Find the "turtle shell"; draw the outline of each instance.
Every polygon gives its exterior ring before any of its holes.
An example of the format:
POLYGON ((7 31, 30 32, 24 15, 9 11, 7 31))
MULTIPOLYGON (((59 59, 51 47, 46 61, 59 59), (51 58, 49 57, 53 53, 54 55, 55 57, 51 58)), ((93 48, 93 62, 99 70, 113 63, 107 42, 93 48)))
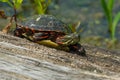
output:
POLYGON ((35 30, 51 31, 63 32, 64 33, 68 34, 72 32, 68 26, 66 26, 68 25, 59 20, 55 17, 51 15, 35 15, 37 16, 33 16, 28 18, 24 20, 21 24, 22 25, 26 27, 31 28, 35 30))

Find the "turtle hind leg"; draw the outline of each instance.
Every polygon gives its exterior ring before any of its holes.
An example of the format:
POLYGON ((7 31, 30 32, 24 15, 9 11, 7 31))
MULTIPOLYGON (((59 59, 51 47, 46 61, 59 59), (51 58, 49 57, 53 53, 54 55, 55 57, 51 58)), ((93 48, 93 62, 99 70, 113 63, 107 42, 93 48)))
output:
POLYGON ((70 52, 73 52, 71 53, 77 54, 82 56, 86 56, 86 52, 83 46, 82 47, 79 43, 75 43, 77 44, 71 45, 69 46, 70 52))

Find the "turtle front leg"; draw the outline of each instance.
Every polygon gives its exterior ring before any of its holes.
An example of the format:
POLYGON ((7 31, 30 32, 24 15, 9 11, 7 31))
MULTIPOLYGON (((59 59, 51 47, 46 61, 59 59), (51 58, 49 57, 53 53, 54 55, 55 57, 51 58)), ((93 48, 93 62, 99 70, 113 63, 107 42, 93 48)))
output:
POLYGON ((81 46, 77 41, 76 43, 72 42, 72 44, 69 44, 69 41, 65 42, 61 42, 65 40, 61 39, 58 39, 57 42, 59 45, 60 46, 62 47, 60 48, 68 47, 68 52, 71 52, 82 56, 86 56, 86 52, 83 46, 81 46))
POLYGON ((79 38, 75 37, 72 35, 73 36, 69 35, 65 35, 67 36, 62 36, 57 38, 56 40, 56 44, 57 43, 61 46, 63 47, 61 48, 68 47, 69 49, 68 53, 69 52, 70 52, 78 54, 84 56, 86 56, 86 52, 83 46, 82 46, 77 42, 79 42, 79 38))

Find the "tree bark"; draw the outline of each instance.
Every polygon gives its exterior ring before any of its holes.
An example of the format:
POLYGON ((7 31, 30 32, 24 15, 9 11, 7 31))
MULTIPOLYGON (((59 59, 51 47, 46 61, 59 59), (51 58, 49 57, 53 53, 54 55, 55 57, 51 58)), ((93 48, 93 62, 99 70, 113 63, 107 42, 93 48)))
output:
POLYGON ((87 79, 96 80, 119 80, 120 76, 120 52, 114 51, 110 51, 105 49, 99 48, 94 47, 86 44, 82 44, 85 48, 87 53, 87 57, 83 57, 79 55, 75 54, 69 53, 44 46, 40 45, 36 43, 31 42, 25 39, 23 39, 13 36, 9 34, 3 34, 1 31, 0 34, 0 79, 5 80, 89 80, 87 79))

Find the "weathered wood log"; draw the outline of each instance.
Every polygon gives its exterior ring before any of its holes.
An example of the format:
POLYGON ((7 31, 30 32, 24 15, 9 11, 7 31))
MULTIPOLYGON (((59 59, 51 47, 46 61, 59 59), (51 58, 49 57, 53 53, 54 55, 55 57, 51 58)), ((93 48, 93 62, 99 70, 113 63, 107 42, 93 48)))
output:
POLYGON ((87 52, 87 57, 83 57, 79 55, 75 54, 69 53, 51 48, 46 47, 29 41, 25 39, 20 39, 22 38, 15 37, 9 34, 3 34, 1 31, 0 33, 0 79, 3 80, 89 80, 119 80, 120 78, 120 52, 115 51, 111 51, 99 48, 88 46, 90 45, 84 45, 85 48, 87 52))

